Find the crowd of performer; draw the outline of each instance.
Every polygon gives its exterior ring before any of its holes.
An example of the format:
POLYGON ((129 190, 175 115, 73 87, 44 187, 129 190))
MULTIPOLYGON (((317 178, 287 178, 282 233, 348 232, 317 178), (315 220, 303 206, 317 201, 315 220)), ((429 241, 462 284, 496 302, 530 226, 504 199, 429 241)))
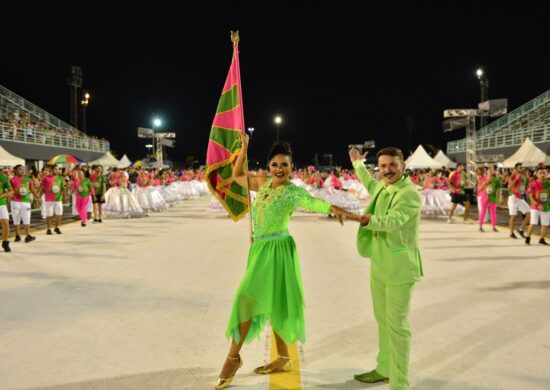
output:
POLYGON ((2 225, 2 247, 5 252, 11 252, 9 238, 10 229, 9 220, 10 210, 15 232, 14 242, 22 241, 21 223, 23 226, 24 242, 29 243, 37 238, 30 233, 31 210, 40 209, 41 215, 46 221, 46 235, 62 234, 60 227, 65 204, 69 202, 72 206, 72 214, 79 216, 82 227, 86 227, 90 218, 95 223, 102 223, 104 218, 118 218, 141 217, 151 212, 159 212, 183 200, 195 198, 209 193, 204 178, 204 172, 196 172, 192 170, 132 169, 113 169, 106 173, 101 165, 88 166, 84 165, 69 169, 53 165, 46 166, 40 171, 33 168, 27 173, 24 165, 17 165, 10 169, 4 169, 0 175, 0 218, 2 225))
POLYGON ((476 201, 478 212, 478 232, 485 232, 484 223, 490 221, 492 231, 497 232, 497 208, 507 208, 509 216, 508 225, 510 238, 517 239, 516 230, 516 219, 519 210, 523 217, 517 232, 525 240, 525 244, 530 245, 532 232, 537 225, 541 224, 541 236, 538 244, 548 245, 545 239, 550 221, 550 205, 549 201, 550 187, 550 177, 546 168, 541 165, 532 170, 523 168, 521 163, 517 163, 513 170, 498 168, 497 166, 476 168, 476 186, 472 189, 467 189, 467 177, 462 164, 458 164, 455 170, 451 172, 444 170, 428 171, 417 170, 410 175, 411 180, 417 185, 423 196, 422 216, 429 216, 448 215, 447 223, 455 223, 454 216, 458 206, 463 214, 463 223, 475 223, 470 218, 470 205, 476 201))
MULTIPOLYGON (((439 169, 413 170, 408 172, 410 178, 422 195, 422 218, 446 217, 448 223, 455 223, 455 215, 460 214, 464 223, 471 224, 477 223, 470 217, 470 205, 476 203, 478 210, 478 232, 485 232, 484 223, 490 222, 492 231, 497 233, 497 207, 508 209, 510 238, 517 239, 516 231, 524 239, 526 244, 530 244, 532 233, 536 225, 541 224, 541 233, 540 244, 548 245, 545 239, 550 221, 550 204, 547 197, 550 192, 550 178, 547 170, 542 166, 533 170, 525 169, 518 163, 513 170, 499 168, 495 166, 478 168, 476 176, 476 189, 467 189, 468 183, 463 164, 458 164, 454 170, 443 168, 439 169), (516 230, 516 217, 519 211, 523 216, 520 225, 516 230)), ((295 170, 290 177, 293 183, 309 191, 311 195, 356 213, 361 213, 370 200, 370 196, 353 171, 336 169, 332 171, 319 171, 313 165, 305 169, 295 170)), ((224 212, 222 205, 213 197, 207 210, 224 212)), ((266 171, 261 169, 250 173, 252 175, 267 175, 266 171)), ((378 176, 378 172, 373 167, 370 171, 374 178, 378 176)))
MULTIPOLYGON (((9 210, 11 212, 15 233, 14 242, 24 241, 28 243, 36 239, 30 232, 31 209, 40 209, 42 217, 46 220, 46 235, 61 234, 60 227, 64 204, 71 203, 72 213, 79 216, 83 228, 91 218, 94 223, 102 223, 104 218, 118 218, 141 217, 151 212, 159 212, 183 200, 195 198, 209 193, 203 171, 148 169, 112 169, 105 173, 103 166, 79 166, 69 169, 53 165, 46 166, 40 171, 33 168, 27 173, 24 166, 18 165, 10 169, 4 169, 0 175, 0 218, 2 225, 2 248, 8 253, 11 249, 9 243, 9 210)), ((539 244, 548 245, 545 239, 550 221, 550 177, 547 169, 541 166, 532 171, 517 164, 513 170, 501 169, 496 167, 478 168, 476 174, 476 187, 473 191, 467 189, 466 175, 462 163, 452 171, 444 169, 412 170, 408 175, 422 195, 422 217, 446 217, 448 223, 455 223, 455 213, 461 213, 463 223, 475 223, 470 218, 470 205, 476 201, 478 208, 478 228, 480 232, 485 232, 484 223, 490 221, 492 231, 497 232, 497 207, 508 208, 510 238, 517 239, 516 231, 529 245, 535 225, 541 224, 539 244), (516 230, 516 219, 519 211, 524 216, 516 230)), ((362 213, 371 197, 352 170, 319 171, 313 166, 292 172, 292 182, 308 191, 316 197, 358 214, 362 213)), ((208 207, 209 211, 224 211, 220 203, 213 196, 208 207)), ((267 175, 261 168, 250 175, 267 175)), ((371 168, 371 174, 376 178, 377 172, 371 168)))

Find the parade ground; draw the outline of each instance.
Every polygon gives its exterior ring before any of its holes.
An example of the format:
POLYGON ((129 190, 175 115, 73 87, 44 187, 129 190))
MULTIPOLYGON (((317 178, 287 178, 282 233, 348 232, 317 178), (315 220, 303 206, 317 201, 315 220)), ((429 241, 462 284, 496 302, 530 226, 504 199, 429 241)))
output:
MULTIPOLYGON (((46 235, 44 230, 35 230, 36 242, 11 242, 12 253, 0 253, 0 390, 139 390, 212 389, 230 345, 224 335, 234 293, 245 270, 249 227, 248 218, 234 224, 225 214, 206 212, 209 197, 203 197, 145 218, 106 221, 83 228, 79 222, 65 223, 62 235, 46 235)), ((550 381, 550 248, 537 245, 538 237, 528 248, 521 239, 511 240, 504 226, 495 234, 488 225, 485 233, 478 233, 476 225, 445 223, 445 219, 422 220, 420 235, 425 277, 416 285, 410 318, 413 337, 410 362, 410 388, 462 390, 487 389, 549 389, 550 381)), ((244 363, 230 389, 240 390, 327 389, 389 389, 389 384, 366 385, 353 380, 353 375, 373 369, 377 350, 377 328, 373 315, 369 285, 369 260, 359 257, 355 245, 357 223, 348 222, 342 227, 334 219, 312 214, 295 214, 289 226, 298 246, 305 289, 307 343, 291 346, 294 372, 264 377, 251 372, 274 354, 269 330, 241 351, 244 363)))

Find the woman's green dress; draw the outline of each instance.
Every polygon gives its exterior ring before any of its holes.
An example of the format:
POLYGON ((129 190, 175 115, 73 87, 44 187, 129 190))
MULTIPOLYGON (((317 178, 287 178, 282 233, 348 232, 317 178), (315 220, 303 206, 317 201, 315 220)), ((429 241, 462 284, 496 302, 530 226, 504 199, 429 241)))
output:
POLYGON ((239 324, 251 320, 251 327, 245 340, 246 344, 259 336, 268 321, 275 332, 289 345, 297 340, 305 342, 304 309, 305 305, 299 261, 294 240, 287 230, 288 222, 293 212, 299 207, 312 212, 329 214, 331 204, 311 196, 306 190, 291 183, 271 189, 271 178, 260 188, 252 208, 254 227, 254 239, 249 251, 247 269, 235 296, 226 334, 228 338, 240 342, 239 324))

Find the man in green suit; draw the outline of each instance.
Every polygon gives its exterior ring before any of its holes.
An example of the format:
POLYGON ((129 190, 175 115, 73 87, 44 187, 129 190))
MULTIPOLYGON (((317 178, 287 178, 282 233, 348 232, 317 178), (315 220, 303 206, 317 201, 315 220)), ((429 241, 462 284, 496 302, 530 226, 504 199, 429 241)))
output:
POLYGON ((411 298, 414 285, 422 277, 422 265, 418 242, 418 236, 421 208, 421 197, 415 186, 404 172, 405 166, 402 151, 389 146, 376 153, 381 181, 377 180, 370 175, 363 162, 364 156, 356 149, 351 149, 349 154, 357 176, 368 191, 372 198, 362 218, 357 237, 357 247, 360 254, 371 259, 370 283, 375 318, 378 324, 379 346, 376 369, 353 377, 357 380, 368 383, 389 381, 391 390, 409 389, 408 368, 411 335, 408 322, 411 298))

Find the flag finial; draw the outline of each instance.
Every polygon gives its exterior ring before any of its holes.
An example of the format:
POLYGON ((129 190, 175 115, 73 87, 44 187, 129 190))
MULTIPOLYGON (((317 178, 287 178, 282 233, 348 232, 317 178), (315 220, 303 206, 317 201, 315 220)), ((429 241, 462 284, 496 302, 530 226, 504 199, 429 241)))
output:
POLYGON ((238 30, 234 32, 232 30, 231 33, 231 41, 232 41, 234 46, 239 44, 239 32, 238 30))

